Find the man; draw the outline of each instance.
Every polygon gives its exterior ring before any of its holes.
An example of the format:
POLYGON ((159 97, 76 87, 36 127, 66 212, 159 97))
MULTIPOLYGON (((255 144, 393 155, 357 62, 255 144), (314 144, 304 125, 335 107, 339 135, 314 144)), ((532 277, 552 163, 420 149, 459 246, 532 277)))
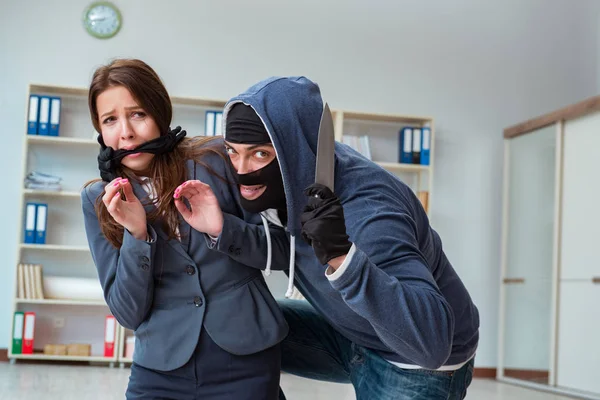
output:
MULTIPOLYGON (((284 226, 290 235, 291 247, 289 277, 308 302, 284 299, 280 304, 291 331, 283 344, 282 370, 308 378, 354 384, 357 399, 463 399, 471 381, 475 353, 478 342, 479 314, 465 287, 443 252, 440 237, 430 226, 427 215, 412 190, 397 178, 343 144, 335 143, 335 182, 333 190, 314 183, 317 140, 323 104, 318 86, 304 77, 268 78, 228 102, 224 110, 225 145, 237 177, 242 198, 241 205, 249 212, 260 212, 271 223, 284 226)), ((218 247, 224 250, 232 246, 225 235, 220 235, 218 247)))

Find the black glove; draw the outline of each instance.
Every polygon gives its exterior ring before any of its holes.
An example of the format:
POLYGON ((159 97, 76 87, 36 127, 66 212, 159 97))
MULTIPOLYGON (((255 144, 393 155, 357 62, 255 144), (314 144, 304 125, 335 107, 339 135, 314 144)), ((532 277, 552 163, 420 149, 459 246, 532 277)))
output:
POLYGON ((352 245, 346 232, 345 220, 344 215, 343 208, 339 199, 330 189, 323 185, 319 184, 312 184, 303 191, 309 197, 308 202, 301 217, 302 230, 301 234, 304 240, 312 246, 319 261, 324 265, 334 258, 348 253, 352 245))
POLYGON ((98 157, 98 165, 101 177, 104 181, 109 182, 117 178, 117 169, 120 165, 121 159, 130 154, 141 152, 160 154, 166 153, 172 151, 177 145, 186 135, 186 131, 177 126, 175 129, 171 130, 166 134, 142 144, 135 149, 127 150, 120 149, 115 151, 112 147, 106 147, 101 134, 98 137, 98 141, 101 147, 98 157))

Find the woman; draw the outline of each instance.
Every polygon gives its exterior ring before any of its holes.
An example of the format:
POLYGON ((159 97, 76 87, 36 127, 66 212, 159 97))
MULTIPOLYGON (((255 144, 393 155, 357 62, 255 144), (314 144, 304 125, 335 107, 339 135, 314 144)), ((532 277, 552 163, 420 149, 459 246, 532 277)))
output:
POLYGON ((285 321, 262 276, 261 269, 269 268, 270 253, 285 260, 289 257, 288 240, 284 231, 273 226, 265 230, 258 215, 245 212, 240 205, 240 199, 224 154, 222 139, 185 138, 185 131, 168 129, 173 114, 169 96, 159 77, 148 65, 138 60, 117 60, 96 70, 89 89, 89 107, 93 125, 100 134, 101 149, 98 159, 102 180, 88 182, 81 195, 87 237, 108 306, 121 325, 135 331, 136 342, 130 379, 126 395, 128 399, 170 398, 179 399, 276 399, 278 393, 280 369, 280 342, 289 331, 285 321), (228 250, 216 251, 223 236, 230 244, 228 250), (216 221, 205 218, 216 213, 223 218, 216 221))

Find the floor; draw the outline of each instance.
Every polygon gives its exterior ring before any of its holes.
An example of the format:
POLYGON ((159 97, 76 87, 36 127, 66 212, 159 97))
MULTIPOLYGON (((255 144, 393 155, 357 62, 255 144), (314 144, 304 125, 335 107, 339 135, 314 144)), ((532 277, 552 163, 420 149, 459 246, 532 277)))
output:
MULTIPOLYGON (((0 363, 0 400, 76 400, 123 400, 129 374, 129 369, 88 366, 72 366, 45 364, 18 364, 0 363)), ((311 381, 285 374, 282 377, 282 386, 289 400, 317 400, 322 399, 355 400, 351 386, 311 381)), ((568 398, 530 390, 485 379, 474 379, 466 399, 499 400, 562 400, 568 398)))

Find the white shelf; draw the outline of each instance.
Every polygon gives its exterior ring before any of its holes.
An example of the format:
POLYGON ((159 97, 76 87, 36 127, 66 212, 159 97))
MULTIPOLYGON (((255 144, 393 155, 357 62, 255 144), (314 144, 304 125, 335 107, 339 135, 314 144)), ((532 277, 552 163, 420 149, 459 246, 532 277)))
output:
POLYGON ((102 306, 107 307, 106 301, 100 300, 78 300, 56 299, 15 299, 16 303, 21 304, 29 304, 52 305, 63 305, 86 306, 102 306))
POLYGON ((64 361, 77 361, 100 362, 115 362, 117 361, 115 357, 91 356, 79 356, 57 355, 47 355, 39 353, 33 354, 11 354, 8 358, 19 359, 41 360, 64 361))
POLYGON ((378 162, 376 163, 390 172, 397 171, 410 172, 408 171, 416 172, 420 172, 429 171, 430 167, 428 165, 408 164, 397 163, 387 162, 378 162))
POLYGON ((27 135, 28 142, 35 143, 63 144, 71 144, 90 145, 94 145, 99 146, 99 143, 94 139, 77 138, 53 136, 27 135))
POLYGON ((23 193, 27 195, 45 196, 50 197, 73 197, 80 198, 80 192, 72 191, 51 191, 31 189, 23 189, 23 193))
POLYGON ((88 252, 90 251, 88 246, 75 246, 61 245, 39 244, 25 244, 21 243, 20 245, 21 249, 49 250, 56 251, 75 251, 88 252))

